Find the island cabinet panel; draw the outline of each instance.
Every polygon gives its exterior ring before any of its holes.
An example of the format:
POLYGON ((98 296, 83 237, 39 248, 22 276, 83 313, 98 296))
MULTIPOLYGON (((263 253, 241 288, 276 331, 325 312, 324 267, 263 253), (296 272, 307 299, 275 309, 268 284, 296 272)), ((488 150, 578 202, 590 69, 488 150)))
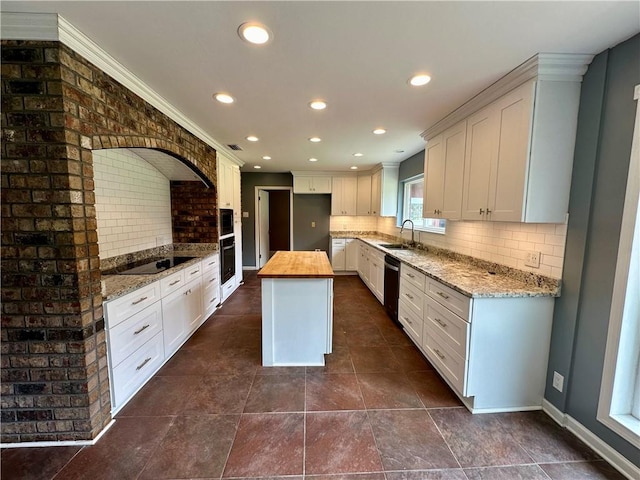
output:
POLYGON ((333 279, 313 279, 307 278, 285 279, 262 279, 262 309, 263 313, 262 334, 263 366, 323 366, 325 362, 324 355, 332 352, 332 327, 333 279))

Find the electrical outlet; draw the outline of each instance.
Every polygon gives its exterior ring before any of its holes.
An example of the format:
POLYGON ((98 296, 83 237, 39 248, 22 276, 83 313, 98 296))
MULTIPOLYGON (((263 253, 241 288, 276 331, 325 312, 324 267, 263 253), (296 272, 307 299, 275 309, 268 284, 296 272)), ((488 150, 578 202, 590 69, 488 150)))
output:
POLYGON ((536 251, 531 251, 526 253, 524 265, 535 268, 539 268, 540 266, 540 261, 541 253, 536 251))
POLYGON ((311 222, 311 227, 314 228, 316 227, 316 222, 314 221, 311 222))
POLYGON ((563 391, 564 377, 556 371, 554 371, 553 380, 553 384, 552 384, 554 388, 561 392, 563 391))

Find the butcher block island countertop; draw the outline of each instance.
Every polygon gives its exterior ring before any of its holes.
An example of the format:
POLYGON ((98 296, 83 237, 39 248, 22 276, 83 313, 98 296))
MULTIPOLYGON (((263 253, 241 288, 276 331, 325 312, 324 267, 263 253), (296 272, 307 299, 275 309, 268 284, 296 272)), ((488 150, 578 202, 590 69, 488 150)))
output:
POLYGON ((323 366, 325 362, 325 355, 332 352, 333 304, 333 283, 334 273, 325 252, 293 251, 277 251, 258 274, 261 280, 262 312, 262 354, 263 366, 323 366))
POLYGON ((278 251, 274 255, 258 273, 258 278, 334 278, 334 273, 328 258, 325 252, 305 251, 278 251))

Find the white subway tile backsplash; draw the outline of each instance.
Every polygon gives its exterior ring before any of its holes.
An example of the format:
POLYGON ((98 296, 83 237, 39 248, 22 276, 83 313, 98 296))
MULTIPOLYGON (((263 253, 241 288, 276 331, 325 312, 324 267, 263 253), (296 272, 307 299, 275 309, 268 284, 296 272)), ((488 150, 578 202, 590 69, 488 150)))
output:
POLYGON ((157 247, 157 238, 168 239, 167 243, 171 243, 172 237, 170 187, 169 180, 156 169, 131 151, 124 149, 110 149, 93 151, 98 239, 101 258, 107 258, 149 248, 157 247))
MULTIPOLYGON (((448 221, 445 235, 422 232, 415 239, 422 243, 452 250, 459 253, 472 256, 516 268, 561 279, 566 235, 566 225, 550 224, 532 224, 501 222, 484 222, 448 221), (530 251, 540 251, 542 255, 540 268, 534 268, 524 265, 525 256, 530 251)), ((398 236, 400 232, 393 217, 378 218, 377 228, 372 228, 382 233, 398 236)), ((403 238, 410 238, 410 232, 403 234, 403 238)), ((344 230, 358 230, 353 227, 344 230)), ((363 217, 348 217, 356 219, 363 217)))

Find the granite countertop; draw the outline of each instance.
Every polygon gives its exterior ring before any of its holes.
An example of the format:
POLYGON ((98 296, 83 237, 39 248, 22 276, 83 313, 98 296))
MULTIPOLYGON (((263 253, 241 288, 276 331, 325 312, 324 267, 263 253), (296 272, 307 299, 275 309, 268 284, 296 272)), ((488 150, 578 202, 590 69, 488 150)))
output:
POLYGON ((475 298, 488 297, 528 297, 549 296, 556 297, 560 295, 560 284, 559 280, 469 257, 440 249, 426 247, 426 249, 414 248, 401 250, 383 248, 381 244, 399 242, 381 235, 373 235, 367 232, 346 234, 341 232, 331 233, 332 238, 357 238, 385 253, 452 288, 466 296, 475 298))
POLYGON ((173 274, 173 273, 192 266, 208 256, 218 253, 218 249, 209 249, 207 250, 175 250, 171 253, 176 256, 194 257, 193 259, 181 264, 156 274, 140 275, 102 275, 103 289, 103 301, 109 301, 124 295, 149 284, 173 274))

